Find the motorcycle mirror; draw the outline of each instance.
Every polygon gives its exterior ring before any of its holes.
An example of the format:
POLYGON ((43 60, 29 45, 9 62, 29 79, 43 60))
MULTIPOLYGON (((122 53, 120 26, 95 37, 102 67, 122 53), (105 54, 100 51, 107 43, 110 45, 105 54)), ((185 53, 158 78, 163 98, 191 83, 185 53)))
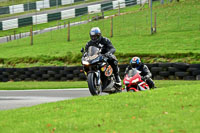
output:
POLYGON ((81 48, 81 53, 84 53, 84 48, 81 48))

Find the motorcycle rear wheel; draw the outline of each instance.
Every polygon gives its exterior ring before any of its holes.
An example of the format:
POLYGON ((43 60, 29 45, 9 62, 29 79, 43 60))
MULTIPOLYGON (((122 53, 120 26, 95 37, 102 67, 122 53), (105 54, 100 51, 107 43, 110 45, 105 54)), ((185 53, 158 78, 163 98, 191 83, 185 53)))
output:
POLYGON ((87 78, 89 90, 90 92, 93 96, 96 95, 100 95, 101 93, 101 91, 100 86, 98 90, 97 88, 97 84, 96 86, 97 81, 97 77, 96 77, 95 73, 89 73, 87 78))

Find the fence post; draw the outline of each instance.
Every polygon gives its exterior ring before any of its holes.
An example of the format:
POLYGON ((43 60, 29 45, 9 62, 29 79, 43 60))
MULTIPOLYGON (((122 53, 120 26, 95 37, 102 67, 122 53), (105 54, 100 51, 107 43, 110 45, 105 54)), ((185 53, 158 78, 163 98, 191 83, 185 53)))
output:
POLYGON ((155 11, 154 22, 154 32, 155 34, 157 30, 156 27, 156 17, 157 13, 155 11))
POLYGON ((68 41, 70 41, 70 21, 68 21, 68 41))
POLYGON ((16 31, 14 29, 14 40, 16 40, 16 31))
POLYGON ((29 0, 28 1, 27 3, 28 7, 28 12, 30 8, 29 6, 30 6, 29 0))
POLYGON ((20 31, 19 36, 20 40, 22 37, 22 33, 20 31))
POLYGON ((164 3, 164 0, 160 0, 160 2, 163 6, 164 3))
POLYGON ((151 13, 151 36, 153 33, 153 25, 152 27, 153 23, 152 20, 153 22, 152 18, 153 20, 152 15, 152 0, 150 0, 151 13))
POLYGON ((110 37, 113 37, 113 17, 111 17, 111 28, 110 37))
POLYGON ((120 2, 118 0, 118 15, 120 15, 120 2))
POLYGON ((58 8, 58 0, 56 0, 56 8, 58 8))
POLYGON ((52 28, 50 29, 51 35, 51 41, 52 39, 52 28))
POLYGON ((12 14, 14 14, 14 0, 12 0, 12 6, 13 4, 12 9, 12 14))
POLYGON ((149 9, 151 6, 151 0, 148 0, 149 5, 149 9))
POLYGON ((104 19, 104 11, 101 12, 103 17, 104 19))
POLYGON ((90 20, 90 14, 88 14, 88 23, 90 20))
POLYGON ((64 29, 66 26, 66 21, 64 21, 64 29))
POLYGON ((31 41, 31 45, 33 45, 33 25, 30 30, 31 41))

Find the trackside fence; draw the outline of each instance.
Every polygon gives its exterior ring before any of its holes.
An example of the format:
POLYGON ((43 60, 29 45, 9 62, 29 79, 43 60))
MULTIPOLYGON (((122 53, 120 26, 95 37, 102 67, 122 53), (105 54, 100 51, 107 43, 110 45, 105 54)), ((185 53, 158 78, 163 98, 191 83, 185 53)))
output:
MULTIPOLYGON (((60 12, 45 14, 47 13, 40 14, 36 9, 35 15, 31 16, 33 17, 16 18, 12 19, 4 20, 0 22, 0 30, 8 30, 16 28, 23 27, 29 25, 36 25, 51 22, 49 21, 61 20, 78 17, 83 15, 90 14, 98 13, 119 8, 118 6, 120 6, 120 8, 123 8, 129 6, 136 5, 137 3, 139 4, 140 2, 136 0, 122 0, 118 1, 113 1, 101 4, 97 4, 83 7, 79 8, 74 8, 60 11, 60 12)), ((147 2, 147 0, 144 0, 144 2, 147 2)))
MULTIPOLYGON (((34 2, 29 2, 29 0, 27 0, 27 3, 19 4, 15 4, 15 2, 16 1, 12 0, 13 5, 8 6, 0 7, 0 15, 11 14, 22 13, 27 11, 36 10, 45 9, 53 7, 56 7, 57 8, 64 5, 71 5, 71 4, 83 1, 86 1, 84 0, 42 0, 34 2)), ((6 3, 6 1, 3 2, 6 3)))
MULTIPOLYGON (((7 20, 0 22, 0 30, 6 34, 7 29, 9 34, 4 37, 0 37, 0 43, 2 43, 30 36, 30 29, 33 25, 33 35, 41 34, 47 32, 51 32, 47 35, 40 35, 41 40, 43 40, 43 43, 48 43, 50 37, 51 42, 58 42, 58 40, 68 40, 67 35, 68 34, 67 30, 62 28, 67 28, 67 25, 70 21, 70 25, 74 23, 74 25, 80 25, 79 27, 80 31, 89 31, 88 24, 90 28, 96 25, 96 21, 101 22, 97 25, 103 30, 103 35, 110 38, 110 22, 104 16, 112 15, 117 17, 113 17, 113 37, 118 36, 129 35, 133 34, 146 35, 150 33, 151 16, 149 12, 141 13, 138 10, 138 13, 130 13, 129 15, 118 15, 119 10, 123 14, 125 9, 128 9, 124 7, 131 7, 134 5, 142 4, 149 1, 147 0, 122 0, 118 1, 114 1, 102 4, 98 4, 80 8, 65 10, 57 13, 45 14, 36 14, 31 17, 16 19, 7 20), (21 30, 12 28, 24 27, 26 26, 30 28, 25 33, 23 28, 21 30), (48 24, 49 28, 44 28, 46 22, 53 22, 48 24), (106 13, 107 10, 112 10, 112 13, 106 13), (89 22, 86 26, 81 24, 89 22), (128 24, 128 28, 126 28, 128 24), (9 33, 13 33, 12 35, 9 33)), ((167 12, 164 10, 160 10, 159 12, 155 12, 152 14, 156 14, 156 26, 157 32, 170 31, 187 31, 188 29, 193 30, 200 30, 200 26, 199 22, 195 20, 198 13, 193 11, 191 6, 191 10, 174 10, 167 12), (182 14, 186 16, 191 16, 186 19, 181 16, 175 14, 177 13, 182 14)), ((80 39, 85 40, 89 37, 83 36, 82 32, 76 32, 76 38, 70 38, 70 40, 76 40, 80 39)), ((163 8, 169 3, 169 0, 163 4, 163 8)), ((38 39, 32 41, 37 44, 38 39)), ((143 10, 148 10, 147 8, 143 10)), ((73 28, 71 27, 73 33, 73 28)))

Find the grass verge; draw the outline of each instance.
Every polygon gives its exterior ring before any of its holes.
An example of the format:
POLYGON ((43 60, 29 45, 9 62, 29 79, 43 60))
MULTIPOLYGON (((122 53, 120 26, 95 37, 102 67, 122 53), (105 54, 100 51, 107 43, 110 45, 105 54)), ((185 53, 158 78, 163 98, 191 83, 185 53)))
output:
POLYGON ((87 82, 85 81, 75 81, 59 82, 41 82, 36 81, 32 82, 0 82, 0 90, 20 90, 37 89, 59 89, 76 88, 86 88, 87 86, 87 82))
MULTIPOLYGON (((48 81, 44 82, 40 81, 26 82, 20 81, 22 82, 0 82, 0 90, 21 90, 38 89, 59 89, 76 88, 88 88, 88 85, 86 81, 76 81, 58 82, 48 81)), ((158 88, 173 86, 180 85, 187 85, 188 83, 193 84, 200 84, 200 81, 196 80, 195 81, 191 81, 175 80, 175 82, 171 80, 155 80, 155 83, 158 88)))
POLYGON ((174 86, 164 86, 159 88, 159 89, 134 93, 123 93, 103 96, 82 98, 71 100, 67 100, 59 102, 43 104, 31 107, 17 109, 4 111, 0 111, 0 132, 10 132, 14 133, 23 132, 21 133, 36 132, 40 133, 55 132, 63 133, 68 132, 78 133, 79 132, 83 133, 106 132, 111 133, 116 132, 121 132, 125 133, 129 132, 136 133, 140 132, 151 133, 160 133, 158 132, 167 133, 189 133, 187 132, 198 133, 200 130, 199 123, 200 115, 199 97, 200 91, 199 89, 200 83, 195 84, 189 81, 185 84, 180 84, 175 81, 165 81, 174 86))
MULTIPOLYGON (((75 88, 88 88, 88 85, 86 81, 71 81, 61 82, 45 81, 47 82, 43 81, 44 82, 40 81, 26 82, 20 81, 22 82, 0 82, 0 90, 20 90, 37 89, 58 89, 75 88)), ((188 83, 193 84, 200 84, 200 81, 196 80, 192 81, 176 80, 155 80, 155 83, 158 88, 160 88, 179 85, 187 85, 188 83)))

